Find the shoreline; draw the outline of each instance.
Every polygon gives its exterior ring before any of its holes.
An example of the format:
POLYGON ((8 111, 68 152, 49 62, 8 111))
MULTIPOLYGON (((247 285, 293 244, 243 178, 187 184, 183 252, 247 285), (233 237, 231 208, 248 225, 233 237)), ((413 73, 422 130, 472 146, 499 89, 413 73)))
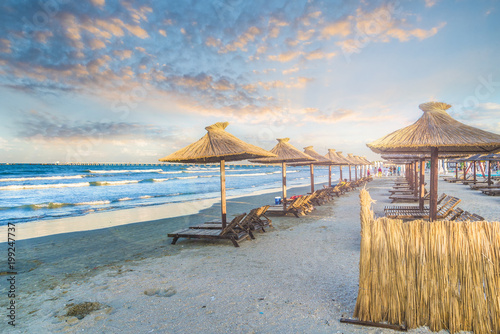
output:
MULTIPOLYGON (((178 202, 108 211, 100 212, 94 212, 78 216, 46 220, 39 220, 22 223, 16 223, 16 241, 24 240, 60 234, 96 230, 131 224, 136 224, 149 221, 179 217, 196 214, 203 210, 207 209, 220 202, 220 197, 206 199, 197 199, 192 201, 178 202)), ((281 188, 269 188, 271 189, 257 190, 250 193, 228 196, 228 200, 250 196, 255 196, 281 192, 281 188)), ((0 244, 7 241, 7 235, 8 225, 0 226, 0 244)), ((306 187, 308 185, 287 186, 287 190, 306 187)), ((325 182, 317 182, 315 186, 321 187, 325 182)))

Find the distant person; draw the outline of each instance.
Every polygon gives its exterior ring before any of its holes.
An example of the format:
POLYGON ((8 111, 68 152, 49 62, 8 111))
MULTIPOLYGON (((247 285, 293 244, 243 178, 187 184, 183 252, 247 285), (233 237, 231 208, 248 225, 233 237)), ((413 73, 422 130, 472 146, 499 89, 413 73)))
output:
POLYGON ((382 175, 382 169, 380 166, 378 169, 378 176, 381 177, 382 175))
POLYGON ((367 169, 367 177, 370 177, 370 169, 367 169))

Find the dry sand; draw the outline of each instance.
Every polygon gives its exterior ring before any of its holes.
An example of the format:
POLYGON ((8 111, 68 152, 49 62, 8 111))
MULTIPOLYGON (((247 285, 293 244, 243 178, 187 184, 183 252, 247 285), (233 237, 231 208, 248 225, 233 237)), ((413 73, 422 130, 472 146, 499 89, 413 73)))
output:
MULTIPOLYGON (((229 241, 212 242, 181 240, 173 246, 161 226, 167 225, 168 233, 173 229, 168 220, 117 227, 111 235, 116 239, 100 239, 106 230, 84 232, 37 239, 25 244, 28 255, 42 262, 19 274, 17 278, 30 280, 18 301, 19 308, 16 330, 6 327, 6 321, 0 322, 0 329, 13 333, 85 332, 90 333, 392 333, 392 330, 364 327, 339 323, 341 316, 352 317, 358 289, 358 272, 360 233, 358 191, 353 191, 299 219, 293 217, 272 217, 274 228, 265 233, 256 233, 256 240, 242 242, 240 248, 234 248, 229 241), (104 305, 102 309, 91 313, 81 320, 65 316, 69 304, 82 302, 98 302, 104 305), (71 272, 65 272, 61 267, 90 258, 97 262, 99 256, 108 260, 92 269, 90 263, 74 267, 71 272), (70 253, 70 249, 77 254, 63 255, 52 261, 40 254, 70 253), (157 238, 139 238, 138 231, 147 234, 158 234, 157 238), (89 243, 91 248, 80 250, 78 243, 89 243), (57 242, 69 241, 73 246, 64 245, 57 248, 57 242), (129 253, 134 248, 143 249, 145 253, 129 253), (134 233, 138 239, 129 238, 134 233), (122 255, 111 254, 112 250, 122 255), (102 249, 94 250, 100 244, 102 249)), ((482 195, 463 186, 440 181, 440 191, 455 195, 462 199, 461 207, 493 220, 500 218, 499 199, 482 195)), ((376 214, 381 215, 392 183, 387 178, 376 179, 367 185, 370 194, 377 202, 374 207, 376 214)), ((228 212, 234 212, 271 201, 273 193, 265 197, 245 197, 228 203, 228 212)), ((219 208, 215 206, 189 219, 187 223, 192 224, 217 215, 219 208)), ((427 328, 419 328, 409 333, 428 333, 427 328)))

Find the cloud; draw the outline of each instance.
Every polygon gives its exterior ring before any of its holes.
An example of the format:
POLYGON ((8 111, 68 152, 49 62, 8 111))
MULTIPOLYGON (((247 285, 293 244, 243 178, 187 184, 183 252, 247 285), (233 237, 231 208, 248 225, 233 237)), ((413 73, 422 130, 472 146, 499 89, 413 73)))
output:
POLYGON ((121 60, 125 60, 126 59, 131 58, 132 54, 132 50, 115 50, 114 49, 113 54, 121 60))
POLYGON ((434 6, 438 1, 439 0, 425 0, 425 7, 428 7, 429 8, 434 6))
POLYGON ((4 38, 1 38, 0 41, 0 52, 3 53, 11 53, 11 42, 8 40, 4 38))
POLYGON ((289 69, 285 70, 282 71, 283 76, 284 75, 286 75, 294 73, 298 71, 299 71, 300 68, 297 66, 295 66, 289 69))
POLYGON ((352 33, 351 27, 351 23, 347 20, 342 20, 340 21, 334 22, 327 25, 322 29, 322 36, 326 38, 328 38, 334 36, 338 36, 345 37, 352 33))
POLYGON ((329 59, 330 59, 337 55, 336 54, 335 52, 327 53, 319 49, 317 49, 306 54, 305 57, 307 60, 312 60, 329 59))
POLYGON ((73 121, 44 112, 32 111, 28 113, 24 113, 23 117, 18 123, 18 137, 29 139, 42 139, 47 140, 68 138, 69 139, 94 137, 109 138, 114 138, 135 136, 146 137, 156 137, 164 135, 163 130, 156 126, 137 123, 117 122, 106 120, 99 122, 88 121, 82 122, 73 121))
POLYGON ((237 51, 239 49, 245 51, 247 51, 246 47, 249 42, 253 42, 257 36, 261 34, 263 31, 255 26, 253 26, 248 28, 245 32, 236 38, 235 40, 219 49, 219 53, 224 53, 237 51))
POLYGON ((162 36, 167 37, 167 32, 165 30, 161 29, 158 30, 158 31, 162 36))
POLYGON ((303 52, 299 51, 288 51, 286 52, 281 54, 275 55, 269 55, 268 58, 269 59, 273 61, 286 62, 293 60, 303 54, 303 52))
POLYGON ((101 8, 105 6, 105 0, 91 0, 91 1, 94 6, 101 7, 101 8))

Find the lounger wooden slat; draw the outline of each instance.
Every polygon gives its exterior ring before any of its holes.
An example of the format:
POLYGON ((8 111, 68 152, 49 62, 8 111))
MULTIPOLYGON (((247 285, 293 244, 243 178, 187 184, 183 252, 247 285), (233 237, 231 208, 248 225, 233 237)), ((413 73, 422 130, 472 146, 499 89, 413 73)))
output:
POLYGON ((238 225, 241 221, 246 215, 246 212, 236 217, 223 229, 210 229, 212 228, 204 229, 193 229, 189 228, 181 230, 168 234, 168 237, 173 237, 172 244, 176 244, 179 238, 198 239, 220 239, 231 240, 231 241, 235 247, 239 247, 239 242, 244 239, 250 237, 250 235, 247 231, 237 228, 238 225))

